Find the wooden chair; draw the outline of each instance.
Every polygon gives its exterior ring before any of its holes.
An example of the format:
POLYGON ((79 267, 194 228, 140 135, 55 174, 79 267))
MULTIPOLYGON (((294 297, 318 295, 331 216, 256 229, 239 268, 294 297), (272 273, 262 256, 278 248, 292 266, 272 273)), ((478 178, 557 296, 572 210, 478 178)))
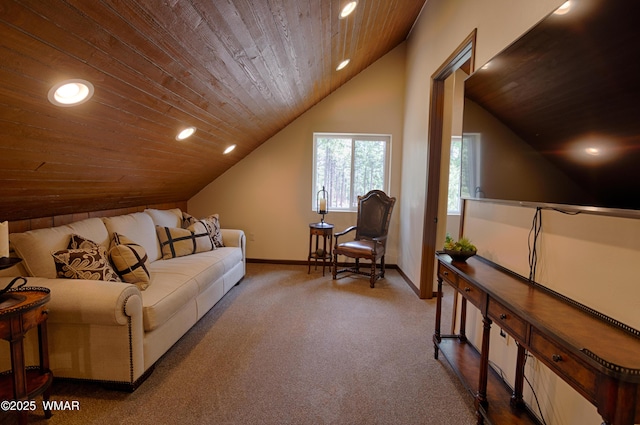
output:
POLYGON ((384 278, 385 268, 385 253, 389 224, 393 208, 396 201, 396 197, 388 197, 383 191, 373 190, 363 196, 358 196, 358 205, 357 224, 335 234, 334 239, 333 259, 334 263, 333 272, 333 279, 337 278, 338 273, 347 272, 370 276, 370 287, 374 288, 375 283, 378 278, 384 278), (355 259, 355 267, 338 270, 338 258, 339 254, 355 259), (372 262, 370 272, 360 271, 359 261, 363 258, 372 262), (339 242, 340 237, 355 230, 355 240, 339 242), (379 273, 376 273, 376 263, 380 260, 379 273))

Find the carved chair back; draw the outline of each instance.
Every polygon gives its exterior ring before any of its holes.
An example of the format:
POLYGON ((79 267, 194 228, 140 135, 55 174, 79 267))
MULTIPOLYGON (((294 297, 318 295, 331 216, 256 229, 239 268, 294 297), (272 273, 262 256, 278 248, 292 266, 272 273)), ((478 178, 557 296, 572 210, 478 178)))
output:
POLYGON ((390 197, 380 190, 373 190, 362 196, 358 196, 358 205, 357 226, 355 240, 367 239, 369 240, 385 236, 389 233, 388 232, 391 216, 396 199, 395 197, 390 197))

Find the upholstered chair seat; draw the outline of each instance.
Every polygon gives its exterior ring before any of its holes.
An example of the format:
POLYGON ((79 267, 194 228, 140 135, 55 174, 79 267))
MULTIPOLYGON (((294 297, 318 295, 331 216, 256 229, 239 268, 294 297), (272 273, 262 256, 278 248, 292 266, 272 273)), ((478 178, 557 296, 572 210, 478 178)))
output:
POLYGON ((352 241, 348 241, 340 244, 340 254, 354 258, 358 257, 378 260, 385 252, 385 244, 379 241, 363 240, 354 240, 352 241))

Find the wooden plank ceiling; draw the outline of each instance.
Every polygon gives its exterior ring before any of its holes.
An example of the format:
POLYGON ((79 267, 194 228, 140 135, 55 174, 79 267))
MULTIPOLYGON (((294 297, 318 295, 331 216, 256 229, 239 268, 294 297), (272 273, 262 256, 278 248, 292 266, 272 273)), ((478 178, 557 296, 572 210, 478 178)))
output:
POLYGON ((2 0, 0 10, 0 221, 181 201, 185 201, 319 101, 405 40, 426 0, 359 0, 355 12, 345 20, 337 17, 345 0, 173 0, 140 2, 113 0, 42 0, 24 1, 2 0), (69 78, 87 79, 96 87, 92 100, 74 107, 56 107, 47 100, 47 93, 54 84, 69 78), (181 143, 174 139, 180 129, 195 125, 197 133, 181 143), (348 67, 338 73, 334 68, 345 58, 352 59, 348 67), (236 144, 236 150, 223 156, 224 148, 236 144))

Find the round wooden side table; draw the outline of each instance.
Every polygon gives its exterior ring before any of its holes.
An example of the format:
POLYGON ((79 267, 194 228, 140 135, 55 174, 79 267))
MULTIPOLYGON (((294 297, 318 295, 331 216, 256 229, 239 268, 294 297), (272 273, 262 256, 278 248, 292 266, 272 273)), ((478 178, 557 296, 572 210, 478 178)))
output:
POLYGON ((331 271, 331 248, 334 225, 326 222, 322 222, 318 223, 309 223, 310 231, 309 245, 308 266, 308 274, 310 273, 312 260, 315 262, 315 267, 317 270, 318 261, 322 259, 322 269, 323 277, 325 274, 325 267, 328 263, 329 271, 331 271), (319 245, 319 239, 322 236, 323 241, 322 249, 319 245), (313 247, 313 236, 315 236, 315 250, 313 247), (329 243, 329 249, 327 249, 327 239, 329 243))
MULTIPOLYGON (((16 410, 20 424, 26 424, 29 411, 35 410, 35 404, 24 403, 42 394, 44 400, 49 400, 50 392, 49 388, 53 379, 53 375, 49 368, 48 345, 46 323, 48 312, 46 304, 50 299, 49 289, 37 287, 23 287, 8 291, 0 296, 0 338, 9 341, 10 345, 12 369, 0 374, 0 400, 15 402, 13 406, 9 403, 8 410, 16 410), (25 363, 23 343, 25 332, 37 326, 38 332, 39 356, 39 366, 31 367, 26 367, 25 363)), ((46 418, 51 417, 51 411, 46 408, 45 413, 46 418)))

